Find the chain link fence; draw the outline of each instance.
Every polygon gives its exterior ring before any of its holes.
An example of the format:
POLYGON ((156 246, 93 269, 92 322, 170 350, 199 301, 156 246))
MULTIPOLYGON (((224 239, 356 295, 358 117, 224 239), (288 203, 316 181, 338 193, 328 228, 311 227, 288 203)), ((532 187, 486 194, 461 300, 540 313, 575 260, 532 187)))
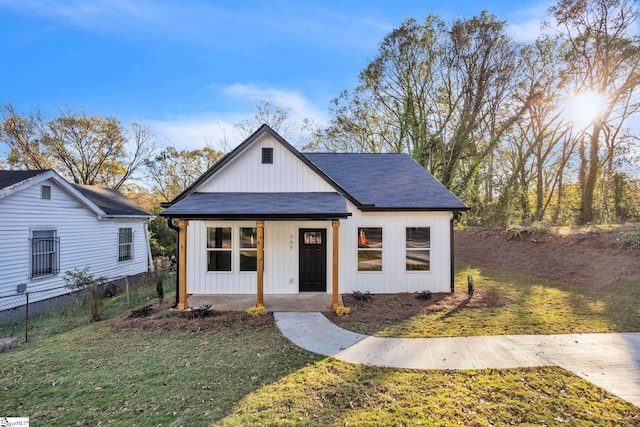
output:
POLYGON ((115 317, 133 307, 156 302, 175 293, 175 274, 166 270, 153 273, 145 273, 134 276, 99 279, 85 289, 74 291, 65 286, 49 289, 44 291, 30 292, 0 297, 0 352, 12 347, 72 329, 90 322, 115 317))

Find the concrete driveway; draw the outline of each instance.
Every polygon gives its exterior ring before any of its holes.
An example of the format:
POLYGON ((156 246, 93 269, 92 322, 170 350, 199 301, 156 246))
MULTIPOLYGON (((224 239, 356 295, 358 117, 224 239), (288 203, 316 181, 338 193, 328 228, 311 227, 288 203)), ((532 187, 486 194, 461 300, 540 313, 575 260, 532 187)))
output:
POLYGON ((534 335, 436 338, 385 338, 368 336, 345 330, 332 323, 322 313, 302 312, 278 312, 274 314, 278 326, 285 337, 304 349, 350 363, 387 367, 419 369, 460 369, 509 368, 543 366, 559 366, 633 404, 640 407, 640 333, 604 334, 534 335))

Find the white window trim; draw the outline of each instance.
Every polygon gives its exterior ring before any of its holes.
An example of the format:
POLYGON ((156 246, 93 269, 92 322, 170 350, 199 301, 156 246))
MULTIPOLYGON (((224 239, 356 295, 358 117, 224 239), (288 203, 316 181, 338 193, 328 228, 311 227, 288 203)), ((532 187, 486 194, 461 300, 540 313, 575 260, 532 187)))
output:
POLYGON ((233 257, 237 257, 238 273, 243 274, 257 274, 257 266, 255 270, 241 270, 241 256, 240 251, 254 251, 256 254, 256 260, 257 258, 257 228, 255 225, 251 226, 244 226, 240 225, 242 226, 237 226, 237 252, 233 257), (256 248, 241 248, 241 235, 240 228, 249 228, 256 229, 256 248))
POLYGON ((404 230, 404 234, 403 243, 405 251, 404 262, 404 272, 407 274, 431 274, 433 271, 433 267, 431 255, 432 255, 433 247, 431 237, 431 231, 433 230, 433 226, 429 225, 405 225, 404 230), (429 248, 406 248, 406 228, 428 228, 430 237, 429 242, 429 248), (419 251, 422 250, 429 250, 429 270, 408 270, 407 268, 406 261, 407 251, 419 251))
POLYGON ((205 237, 204 238, 204 248, 205 252, 204 263, 206 274, 235 274, 234 268, 235 264, 234 260, 235 249, 239 244, 239 237, 236 237, 240 230, 236 233, 237 226, 228 225, 224 226, 218 225, 205 225, 204 230, 205 237), (208 228, 227 228, 231 229, 231 248, 208 248, 208 228), (231 252, 231 266, 230 270, 216 270, 212 271, 208 270, 208 252, 231 252), (238 242, 235 242, 237 238, 238 242))
POLYGON ((384 273, 385 269, 385 263, 386 255, 385 257, 386 237, 386 227, 379 225, 358 225, 355 229, 355 233, 357 236, 356 245, 356 251, 355 268, 357 274, 380 274, 384 273), (358 230, 362 228, 380 228, 382 232, 382 248, 359 248, 359 234, 358 230), (381 252, 381 261, 382 265, 380 270, 359 270, 358 267, 359 262, 358 261, 360 251, 377 251, 381 252))
POLYGON ((135 231, 133 227, 118 227, 117 239, 118 243, 117 246, 118 256, 117 254, 118 262, 121 263, 132 262, 135 258, 135 250, 134 252, 135 244, 134 246, 135 238, 135 231), (125 245, 120 243, 120 229, 131 229, 131 242, 129 243, 130 247, 130 257, 126 259, 120 259, 120 248, 125 245))
POLYGON ((58 229, 55 227, 37 227, 29 229, 29 280, 33 281, 44 280, 59 275, 61 262, 60 260, 61 256, 60 251, 61 253, 60 243, 58 233, 58 229), (33 267, 34 269, 33 260, 33 233, 39 231, 53 231, 53 238, 58 240, 58 244, 57 251, 55 259, 57 264, 53 270, 58 272, 34 276, 33 267))

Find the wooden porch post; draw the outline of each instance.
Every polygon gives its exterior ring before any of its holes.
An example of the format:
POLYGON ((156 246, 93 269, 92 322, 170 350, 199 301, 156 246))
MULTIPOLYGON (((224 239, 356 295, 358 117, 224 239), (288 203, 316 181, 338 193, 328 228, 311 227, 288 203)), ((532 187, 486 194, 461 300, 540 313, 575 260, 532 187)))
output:
POLYGON ((257 233, 257 298, 256 307, 264 307, 263 290, 263 283, 264 261, 264 220, 256 221, 257 233))
POLYGON ((338 279, 338 274, 339 258, 338 254, 339 246, 339 230, 340 220, 332 220, 332 229, 333 233, 332 235, 333 245, 332 258, 333 256, 332 265, 332 308, 337 309, 339 305, 338 292, 339 292, 338 279))
POLYGON ((176 308, 179 310, 184 310, 188 308, 187 302, 186 281, 187 242, 187 236, 186 236, 188 225, 188 220, 179 220, 178 223, 178 242, 179 246, 178 253, 179 258, 178 261, 178 303, 176 308))

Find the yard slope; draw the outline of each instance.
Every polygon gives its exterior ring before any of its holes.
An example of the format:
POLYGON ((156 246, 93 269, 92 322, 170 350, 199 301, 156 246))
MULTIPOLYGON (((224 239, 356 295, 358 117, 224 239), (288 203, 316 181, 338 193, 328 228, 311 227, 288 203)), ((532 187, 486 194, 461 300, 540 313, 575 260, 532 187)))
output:
POLYGON ((632 276, 640 271, 640 250, 627 250, 623 247, 624 233, 620 231, 584 230, 567 233, 555 232, 540 232, 524 229, 493 228, 495 229, 465 230, 455 231, 455 259, 477 266, 501 269, 593 289, 602 289, 632 276))

